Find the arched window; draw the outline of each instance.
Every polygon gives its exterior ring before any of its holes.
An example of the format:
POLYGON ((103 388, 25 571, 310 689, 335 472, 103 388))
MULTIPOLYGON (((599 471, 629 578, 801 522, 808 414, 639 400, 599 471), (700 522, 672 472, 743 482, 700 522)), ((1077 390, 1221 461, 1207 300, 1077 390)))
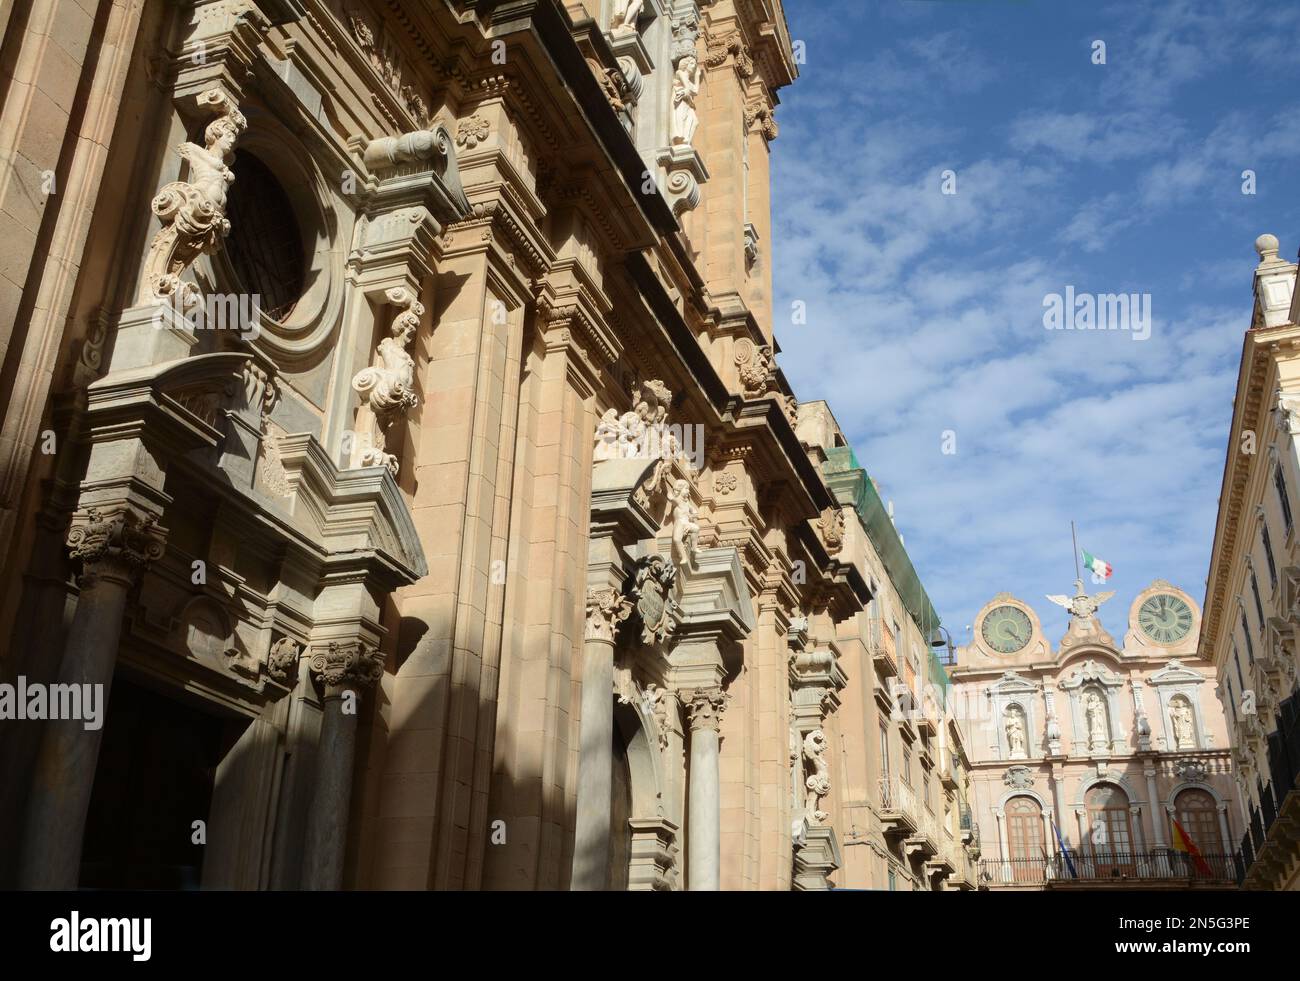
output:
POLYGON ((1179 793, 1175 800, 1175 816, 1178 822, 1196 847, 1203 854, 1210 854, 1222 851, 1216 801, 1211 794, 1201 789, 1186 789, 1179 793))
POLYGON ((1008 854, 1012 862, 1012 875, 1015 882, 1033 882, 1042 881, 1047 855, 1045 847, 1042 809, 1036 800, 1028 797, 1018 796, 1008 802, 1005 809, 1008 843, 1008 854))
POLYGON ((306 265, 303 238, 288 194, 263 162, 247 151, 237 149, 232 167, 235 177, 228 194, 226 214, 232 226, 224 244, 242 291, 258 295, 260 309, 273 320, 282 321, 289 315, 304 292, 306 284, 306 265))
POLYGON ((1088 791, 1085 798, 1089 823, 1088 840, 1100 875, 1116 875, 1131 874, 1135 857, 1129 799, 1121 788, 1112 784, 1099 784, 1088 791))

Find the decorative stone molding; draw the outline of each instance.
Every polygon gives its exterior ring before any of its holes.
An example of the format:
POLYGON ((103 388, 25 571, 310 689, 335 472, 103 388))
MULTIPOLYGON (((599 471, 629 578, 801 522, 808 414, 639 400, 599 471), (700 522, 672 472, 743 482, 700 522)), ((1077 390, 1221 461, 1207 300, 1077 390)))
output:
POLYGON ((671 59, 674 67, 685 57, 695 55, 700 32, 698 11, 692 2, 683 9, 679 9, 675 14, 672 21, 672 40, 671 59))
POLYGON ((187 305, 198 300, 198 289, 191 284, 182 284, 180 276, 199 256, 217 251, 231 228, 224 214, 229 186, 234 180, 234 174, 227 165, 232 157, 236 142, 247 126, 246 119, 225 93, 218 89, 210 89, 198 97, 199 107, 217 111, 218 117, 206 126, 204 147, 188 142, 178 144, 176 151, 189 165, 189 181, 173 181, 164 186, 151 202, 151 209, 164 225, 156 234, 146 257, 137 303, 146 304, 177 295, 187 305))
POLYGON ((490 126, 488 120, 481 116, 474 114, 460 121, 457 127, 456 144, 465 149, 471 150, 481 143, 485 142, 490 132, 490 126))
POLYGON ((617 625, 627 619, 632 613, 633 605, 620 591, 611 587, 599 589, 589 588, 587 592, 585 639, 614 643, 617 625))
POLYGON ((372 686, 383 675, 384 659, 377 649, 369 647, 358 641, 342 643, 332 641, 313 648, 310 664, 311 671, 327 689, 360 689, 372 686))
POLYGON ((722 496, 727 496, 736 490, 738 483, 738 477, 734 472, 728 471, 722 471, 714 475, 713 482, 715 494, 722 496))
MULTIPOLYGON (((428 104, 416 88, 418 76, 402 55, 398 44, 380 28, 373 28, 362 12, 352 8, 346 8, 346 17, 354 39, 377 76, 382 80, 388 93, 403 106, 419 125, 427 126, 430 120, 428 104)), ((376 104, 383 108, 383 103, 375 95, 376 104)))
POLYGON ((1028 766, 1012 766, 1003 773, 1003 784, 1009 788, 1020 790, 1026 790, 1032 788, 1034 781, 1033 771, 1028 766))
POLYGON ((748 78, 754 73, 754 64, 748 48, 744 43, 741 31, 737 27, 727 31, 716 34, 709 32, 706 37, 708 51, 705 58, 705 65, 711 69, 719 68, 726 64, 729 58, 733 58, 735 71, 742 78, 748 78))
POLYGON ((834 555, 839 553, 843 547, 846 528, 846 522, 843 510, 837 507, 825 509, 817 523, 824 544, 829 554, 834 555))
POLYGON ((267 673, 275 682, 291 688, 296 680, 298 662, 303 650, 302 646, 290 638, 284 637, 272 644, 268 652, 267 673))
POLYGON ((353 377, 352 387, 364 400, 357 422, 357 435, 352 448, 350 467, 385 466, 396 476, 400 468, 396 455, 387 451, 387 433, 394 423, 420 403, 414 392, 414 361, 406 350, 418 328, 424 311, 424 305, 403 286, 387 290, 387 299, 392 304, 406 307, 393 319, 390 337, 383 338, 377 347, 378 364, 365 368, 353 377))
POLYGON ((691 730, 695 731, 708 728, 716 732, 720 731, 721 716, 730 696, 720 688, 699 689, 687 694, 686 703, 691 730))
POLYGON ((165 549, 165 531, 158 526, 154 515, 141 513, 128 504, 111 510, 88 506, 83 517, 75 518, 67 538, 70 557, 82 560, 85 576, 105 576, 129 582, 155 560, 161 557, 165 549))
POLYGON ((642 642, 647 645, 661 643, 669 637, 675 625, 672 594, 677 575, 677 569, 661 556, 654 554, 643 559, 636 570, 632 590, 632 597, 642 625, 642 642))
POLYGON ((1208 768, 1205 762, 1197 759, 1180 759, 1174 762, 1175 773, 1181 780, 1193 782, 1200 782, 1205 780, 1208 772, 1208 768))
POLYGON ((752 129, 757 123, 764 138, 769 142, 775 140, 779 134, 779 128, 775 120, 771 107, 764 102, 756 101, 747 104, 744 111, 745 126, 747 130, 752 129))
POLYGON ((594 460, 646 458, 654 457, 658 444, 650 430, 665 423, 673 393, 659 380, 651 380, 637 384, 632 393, 632 410, 621 414, 614 408, 607 410, 596 426, 594 460), (656 446, 647 445, 653 440, 656 446))
POLYGON ((757 346, 745 338, 736 345, 734 361, 739 369, 739 377, 744 397, 748 400, 755 400, 779 392, 775 376, 776 367, 773 349, 768 345, 757 346))

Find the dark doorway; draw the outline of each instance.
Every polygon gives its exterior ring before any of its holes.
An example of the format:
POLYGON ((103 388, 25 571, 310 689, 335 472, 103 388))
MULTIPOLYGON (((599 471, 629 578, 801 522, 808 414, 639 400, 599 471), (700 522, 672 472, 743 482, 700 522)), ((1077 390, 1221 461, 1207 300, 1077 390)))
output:
POLYGON ((192 843, 194 821, 208 821, 215 770, 229 744, 231 723, 118 677, 114 680, 83 842, 79 887, 91 889, 144 889, 177 890, 199 888, 204 846, 192 843))
POLYGON ((613 739, 611 806, 610 860, 608 886, 610 891, 626 891, 628 887, 632 840, 630 820, 632 816, 632 782, 627 745, 616 716, 613 739))

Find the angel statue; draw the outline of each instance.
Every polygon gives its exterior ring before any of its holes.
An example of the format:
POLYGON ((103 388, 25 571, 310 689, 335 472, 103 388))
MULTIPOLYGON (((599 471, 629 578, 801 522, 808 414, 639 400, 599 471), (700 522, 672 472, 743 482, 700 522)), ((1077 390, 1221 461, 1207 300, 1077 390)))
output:
POLYGON ((615 0, 614 8, 611 18, 611 33, 636 33, 638 21, 644 5, 644 0, 615 0))
POLYGON ((1091 596, 1085 594, 1082 580, 1075 580, 1076 595, 1072 597, 1061 595, 1047 595, 1048 600, 1064 608, 1071 613, 1072 617, 1079 619, 1087 619, 1093 617, 1101 605, 1115 595, 1114 591, 1107 591, 1091 596))
POLYGON ((180 293, 186 296, 198 294, 194 286, 182 287, 179 276, 199 255, 216 252, 231 227, 224 214, 229 186, 235 181, 234 173, 227 165, 234 151, 235 143, 247 126, 246 119, 224 93, 217 89, 209 89, 198 97, 198 104, 216 109, 221 114, 206 127, 204 147, 187 141, 178 145, 177 152, 188 164, 190 181, 174 181, 164 186, 152 200, 151 208, 163 224, 150 245, 138 302, 146 303, 180 293))
POLYGON ((691 498, 691 490, 689 482, 684 479, 677 479, 667 497, 665 521, 672 519, 672 547, 674 564, 679 567, 692 566, 699 551, 698 542, 699 524, 696 518, 699 513, 691 498))

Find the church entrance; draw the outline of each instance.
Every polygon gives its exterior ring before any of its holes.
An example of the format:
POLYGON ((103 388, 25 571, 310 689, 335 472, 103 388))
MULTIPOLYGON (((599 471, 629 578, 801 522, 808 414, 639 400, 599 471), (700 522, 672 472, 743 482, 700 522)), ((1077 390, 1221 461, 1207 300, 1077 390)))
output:
POLYGON ((113 684, 83 841, 79 887, 85 889, 144 889, 175 890, 199 888, 204 847, 194 843, 194 821, 208 821, 217 765, 244 725, 202 711, 118 676, 113 684))

